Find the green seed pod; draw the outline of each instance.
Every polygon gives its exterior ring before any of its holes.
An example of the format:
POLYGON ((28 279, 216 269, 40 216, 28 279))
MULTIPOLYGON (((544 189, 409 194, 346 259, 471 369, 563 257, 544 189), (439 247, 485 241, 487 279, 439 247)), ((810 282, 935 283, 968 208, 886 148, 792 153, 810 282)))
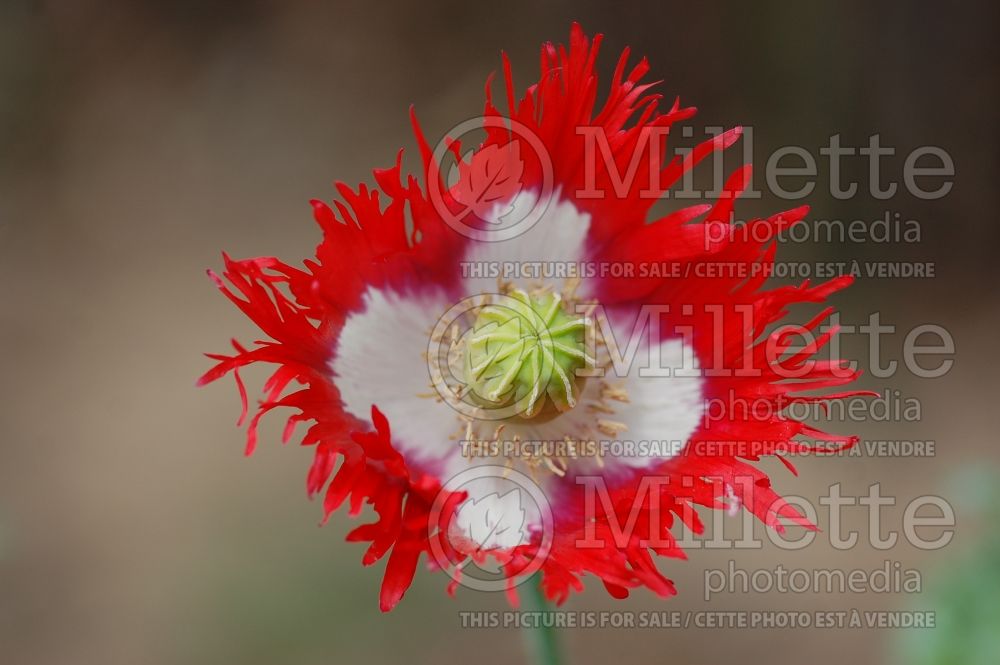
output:
POLYGON ((481 308, 466 342, 464 358, 464 378, 472 397, 484 408, 503 408, 516 404, 519 417, 530 419, 566 411, 576 405, 585 378, 577 375, 579 370, 594 367, 594 360, 586 353, 586 343, 592 331, 592 322, 586 317, 565 312, 560 295, 552 292, 530 295, 519 289, 481 308))

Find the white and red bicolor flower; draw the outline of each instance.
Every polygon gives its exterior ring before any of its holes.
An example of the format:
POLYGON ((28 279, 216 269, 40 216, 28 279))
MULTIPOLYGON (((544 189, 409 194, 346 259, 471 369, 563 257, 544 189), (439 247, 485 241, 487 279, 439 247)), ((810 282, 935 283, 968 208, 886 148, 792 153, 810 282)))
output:
POLYGON ((764 290, 779 233, 805 216, 805 207, 749 222, 746 233, 733 233, 733 204, 749 180, 749 165, 734 172, 715 204, 683 207, 651 220, 652 192, 665 192, 700 160, 735 143, 741 130, 733 129, 660 166, 658 150, 644 150, 645 142, 696 112, 676 103, 662 113, 643 60, 627 71, 628 51, 621 55, 602 105, 594 65, 601 38, 588 39, 574 24, 568 46, 543 45, 540 77, 518 99, 507 58, 503 58, 507 116, 496 109, 488 85, 484 115, 474 123, 487 138, 464 157, 456 140, 441 144, 458 165, 458 181, 443 183, 440 151, 433 150, 412 117, 424 169, 420 178, 402 173, 401 152, 394 167, 373 171, 377 187, 337 185, 339 201, 311 203, 324 239, 301 269, 271 258, 226 261, 222 277, 209 272, 221 291, 271 338, 248 349, 234 340, 234 355, 209 355, 218 362, 199 380, 202 385, 233 371, 247 417, 247 395, 238 370, 257 361, 277 366, 248 428, 246 453, 254 452, 258 420, 277 406, 292 409, 283 439, 290 440, 298 423, 309 424, 301 442, 315 451, 306 481, 309 495, 322 495, 326 518, 347 501, 352 516, 370 503, 379 519, 352 530, 347 540, 368 542, 365 566, 389 554, 380 597, 382 610, 392 609, 408 588, 422 553, 433 567, 451 567, 487 551, 498 558, 511 587, 541 546, 538 513, 512 503, 487 482, 451 492, 446 481, 489 460, 470 455, 459 442, 507 440, 582 443, 601 439, 680 442, 679 448, 647 447, 644 455, 604 456, 549 454, 504 463, 532 474, 551 508, 551 531, 540 566, 544 594, 561 603, 587 573, 597 575, 615 598, 641 585, 667 597, 675 588, 657 569, 651 554, 684 557, 669 531, 677 519, 701 532, 694 506, 749 510, 767 525, 781 530, 783 520, 813 528, 803 516, 771 489, 770 478, 753 463, 771 454, 791 468, 787 454, 842 449, 856 439, 827 435, 788 415, 787 407, 857 394, 804 395, 853 381, 858 376, 841 361, 815 358, 834 332, 830 329, 793 348, 796 335, 810 335, 832 312, 826 308, 802 328, 773 329, 793 303, 819 303, 851 282, 850 278, 764 290), (462 266, 535 264, 576 266, 668 266, 670 275, 597 269, 548 278, 499 280, 462 266), (602 377, 583 376, 608 367, 609 339, 627 339, 651 304, 659 308, 631 363, 602 377), (461 410, 441 394, 443 368, 434 365, 434 344, 444 349, 444 366, 457 359, 472 410, 461 410), (458 303, 469 303, 471 337, 433 332, 458 303), (547 338, 526 349, 524 335, 509 328, 541 320, 547 338), (606 484, 606 501, 589 501, 582 475, 599 476, 606 484), (513 303, 510 315, 497 314, 497 298, 513 303), (532 217, 499 241, 492 234, 532 217), (648 492, 648 478, 660 478, 662 491, 648 492), (517 403, 525 408, 496 416, 497 409, 517 403))

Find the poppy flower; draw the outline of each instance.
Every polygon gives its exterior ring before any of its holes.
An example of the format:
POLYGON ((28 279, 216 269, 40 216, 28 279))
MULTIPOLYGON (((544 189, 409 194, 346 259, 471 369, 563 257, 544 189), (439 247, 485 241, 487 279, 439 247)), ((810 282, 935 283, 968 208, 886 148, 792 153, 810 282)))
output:
POLYGON ((850 277, 769 289, 764 286, 774 264, 777 236, 808 213, 804 207, 737 225, 733 205, 750 180, 750 166, 737 169, 711 204, 687 205, 657 216, 652 207, 700 161, 736 143, 740 128, 724 132, 661 164, 668 130, 696 112, 675 102, 663 108, 642 60, 630 67, 628 50, 621 54, 607 87, 600 88, 594 67, 602 37, 589 38, 574 24, 568 46, 543 45, 539 78, 518 96, 508 59, 503 58, 504 113, 496 106, 488 82, 484 112, 433 148, 410 112, 421 165, 419 177, 403 172, 401 150, 393 167, 373 171, 375 186, 338 184, 335 202, 312 201, 312 213, 323 234, 315 255, 299 268, 271 257, 236 260, 225 255, 222 276, 209 272, 218 287, 269 339, 218 355, 200 385, 234 374, 248 422, 246 454, 254 452, 260 418, 278 407, 290 411, 283 437, 313 449, 305 488, 310 496, 322 496, 324 520, 346 503, 352 517, 370 505, 377 519, 352 530, 347 540, 369 543, 361 562, 368 566, 388 555, 379 603, 387 611, 401 600, 423 555, 430 567, 449 570, 455 587, 465 562, 493 558, 508 589, 537 569, 546 598, 562 603, 588 573, 599 578, 615 598, 643 586, 664 597, 676 592, 652 556, 684 557, 670 530, 681 522, 697 533, 704 529, 695 507, 750 511, 771 528, 790 522, 813 528, 801 513, 781 498, 756 462, 773 455, 790 467, 789 455, 844 449, 856 439, 823 433, 786 413, 793 404, 818 404, 858 393, 814 394, 853 381, 858 373, 839 360, 817 358, 835 330, 814 333, 832 312, 826 307, 803 326, 781 326, 790 305, 819 303, 851 282, 850 277), (449 479, 489 466, 528 478, 540 489, 547 510, 525 506, 497 488, 502 473, 456 488, 449 479), (257 362, 275 367, 253 416, 239 369, 257 362), (458 135, 480 131, 476 147, 465 153, 458 135))

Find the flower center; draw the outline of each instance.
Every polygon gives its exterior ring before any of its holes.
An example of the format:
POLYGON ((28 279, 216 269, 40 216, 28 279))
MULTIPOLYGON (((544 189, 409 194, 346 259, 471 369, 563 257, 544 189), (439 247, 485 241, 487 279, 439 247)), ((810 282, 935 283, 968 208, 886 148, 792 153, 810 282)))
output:
POLYGON ((579 370, 594 369, 595 360, 586 352, 595 332, 590 318, 567 311, 559 294, 551 291, 529 293, 515 288, 505 296, 482 307, 478 312, 465 345, 463 372, 469 396, 486 409, 516 406, 517 417, 545 420, 576 406, 586 377, 579 370))
POLYGON ((457 413, 458 428, 449 438, 459 444, 466 458, 499 458, 507 467, 522 466, 531 474, 547 470, 560 476, 566 473, 574 459, 589 459, 602 467, 600 440, 617 437, 629 428, 616 417, 620 405, 630 401, 625 383, 605 376, 613 357, 601 330, 605 330, 596 302, 576 298, 579 280, 567 279, 560 292, 552 286, 540 286, 526 291, 498 281, 498 292, 471 297, 458 302, 441 317, 431 331, 426 358, 433 391, 418 396, 448 403, 457 413))

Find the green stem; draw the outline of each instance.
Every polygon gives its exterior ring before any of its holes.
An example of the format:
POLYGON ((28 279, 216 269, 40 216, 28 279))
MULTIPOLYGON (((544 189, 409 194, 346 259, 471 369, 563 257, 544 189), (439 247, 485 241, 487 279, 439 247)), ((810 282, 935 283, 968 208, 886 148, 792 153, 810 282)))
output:
MULTIPOLYGON (((526 646, 531 656, 529 661, 541 665, 559 665, 563 661, 557 634, 552 621, 546 621, 539 619, 537 627, 531 628, 522 628, 526 646)), ((553 612, 552 607, 545 597, 540 585, 541 575, 536 575, 519 588, 523 590, 522 596, 524 612, 553 612)))

